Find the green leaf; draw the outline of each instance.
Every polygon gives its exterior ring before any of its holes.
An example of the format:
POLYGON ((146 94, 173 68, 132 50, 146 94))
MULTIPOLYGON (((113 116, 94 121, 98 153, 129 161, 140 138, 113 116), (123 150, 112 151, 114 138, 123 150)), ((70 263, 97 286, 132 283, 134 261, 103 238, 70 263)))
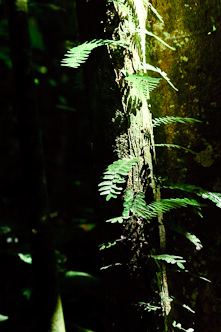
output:
POLYGON ((184 257, 179 256, 164 254, 160 255, 151 255, 151 257, 157 260, 163 260, 167 262, 168 263, 172 264, 176 264, 182 269, 184 269, 185 268, 183 264, 181 263, 186 262, 183 258, 184 257))
POLYGON ((133 167, 139 160, 139 158, 124 158, 114 162, 110 165, 108 167, 104 172, 104 175, 103 180, 109 180, 107 181, 103 181, 97 186, 101 187, 97 190, 100 192, 100 195, 107 195, 106 200, 107 201, 111 199, 112 198, 117 198, 117 195, 119 195, 123 189, 123 188, 118 185, 127 181, 121 176, 128 176, 128 174, 132 166, 133 167))
POLYGON ((124 223, 123 222, 125 218, 121 217, 114 217, 116 218, 112 218, 105 221, 107 222, 116 223, 116 222, 120 223, 124 223))
POLYGON ((148 70, 152 71, 157 72, 169 83, 174 90, 178 91, 178 90, 172 83, 165 72, 160 69, 160 68, 152 66, 153 65, 147 64, 142 64, 142 62, 139 68, 141 69, 148 70))
POLYGON ((162 124, 168 124, 172 122, 176 122, 183 123, 187 122, 191 123, 196 122, 200 122, 202 121, 192 118, 185 117, 169 116, 165 116, 167 117, 163 117, 152 119, 153 127, 160 126, 162 124))
POLYGON ((0 322, 2 322, 8 319, 10 317, 0 314, 0 322))
POLYGON ((159 41, 164 45, 172 50, 174 50, 176 49, 165 42, 159 37, 151 32, 145 29, 135 28, 135 31, 139 33, 144 33, 152 37, 153 37, 159 41))
POLYGON ((32 258, 30 254, 26 254, 18 253, 18 255, 22 261, 26 262, 24 263, 32 264, 32 258))
POLYGON ((153 12, 162 23, 164 23, 163 19, 159 13, 158 12, 149 1, 148 4, 148 5, 153 12))
POLYGON ((154 144, 155 147, 162 147, 175 148, 182 149, 193 154, 197 154, 196 152, 190 149, 183 147, 179 145, 171 144, 154 144))
POLYGON ((94 279, 94 277, 90 274, 84 272, 78 271, 69 271, 65 273, 65 277, 70 278, 79 277, 83 277, 90 278, 94 279))

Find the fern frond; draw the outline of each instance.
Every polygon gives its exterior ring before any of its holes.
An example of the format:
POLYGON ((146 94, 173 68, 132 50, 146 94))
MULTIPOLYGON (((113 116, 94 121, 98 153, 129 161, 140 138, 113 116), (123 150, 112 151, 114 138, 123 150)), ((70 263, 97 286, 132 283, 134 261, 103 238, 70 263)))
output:
POLYGON ((176 49, 165 42, 159 37, 151 32, 145 29, 135 28, 135 31, 139 33, 144 33, 152 37, 153 37, 159 41, 164 45, 169 48, 173 50, 174 50, 176 49))
POLYGON ((126 217, 122 216, 124 217, 121 216, 119 217, 117 217, 106 220, 106 222, 115 223, 119 222, 117 223, 123 223, 124 220, 128 218, 126 217))
POLYGON ((193 199, 183 198, 171 198, 169 199, 163 199, 159 202, 153 202, 148 205, 147 204, 148 214, 148 218, 152 218, 157 216, 159 212, 160 213, 165 213, 173 209, 184 207, 187 207, 188 205, 193 206, 199 207, 202 205, 193 199))
POLYGON ((136 164, 139 160, 139 158, 124 158, 114 162, 114 163, 108 166, 108 167, 103 174, 104 174, 103 181, 97 186, 102 187, 98 190, 100 191, 100 195, 107 195, 106 199, 107 201, 111 199, 112 198, 116 198, 121 192, 123 188, 118 186, 118 184, 124 183, 127 181, 121 176, 127 176, 132 166, 136 165, 136 164))
POLYGON ((180 323, 176 323, 176 322, 175 320, 172 324, 172 326, 177 328, 186 332, 194 332, 194 329, 192 328, 188 328, 187 330, 183 328, 181 324, 180 323))
POLYGON ((77 68, 83 63, 87 60, 92 50, 99 46, 104 45, 104 43, 102 39, 97 40, 95 39, 90 42, 87 41, 84 43, 67 51, 67 54, 65 54, 66 58, 65 58, 61 61, 61 65, 64 66, 72 67, 73 68, 77 68))
POLYGON ((160 126, 162 124, 168 124, 172 122, 176 122, 180 123, 191 122, 189 123, 196 122, 200 122, 202 121, 192 118, 185 117, 169 116, 165 116, 167 117, 163 117, 152 119, 153 127, 160 126))
POLYGON ((186 184, 178 183, 180 184, 176 184, 172 183, 174 184, 170 184, 167 186, 162 186, 165 188, 176 189, 184 191, 193 193, 205 199, 208 199, 215 203, 217 207, 221 208, 221 193, 207 191, 202 188, 198 186, 186 184))
POLYGON ((155 67, 149 64, 145 64, 141 63, 141 66, 140 64, 139 69, 149 70, 151 71, 158 72, 168 83, 169 84, 171 85, 174 90, 178 91, 178 90, 172 83, 165 72, 160 69, 161 68, 155 67))
POLYGON ((147 207, 145 200, 144 201, 145 197, 144 194, 140 192, 140 193, 135 194, 133 191, 134 190, 128 190, 124 199, 124 205, 123 203, 124 209, 122 216, 126 218, 129 217, 131 211, 132 215, 146 219, 148 218, 148 214, 147 207))
POLYGON ((148 4, 148 5, 153 12, 159 20, 163 23, 164 23, 164 21, 162 17, 158 12, 149 1, 148 4))
POLYGON ((202 198, 211 200, 211 201, 215 203, 217 207, 221 208, 221 193, 209 192, 205 192, 201 194, 202 198))
POLYGON ((78 46, 71 49, 65 54, 66 58, 64 58, 61 62, 61 66, 65 66, 73 68, 77 68, 87 60, 91 52, 96 48, 103 45, 109 45, 120 46, 126 48, 127 48, 129 43, 126 42, 126 41, 105 40, 100 39, 98 40, 95 39, 89 42, 87 40, 86 42, 78 46))
POLYGON ((183 303, 174 297, 172 295, 171 298, 172 298, 174 303, 180 305, 184 308, 193 313, 195 313, 195 311, 187 305, 183 303))
POLYGON ((171 144, 154 144, 155 147, 162 147, 175 148, 182 149, 193 154, 197 154, 196 152, 190 149, 183 147, 179 145, 171 144))
POLYGON ((153 78, 148 76, 136 75, 130 75, 124 78, 129 82, 129 83, 137 92, 138 97, 141 99, 146 98, 144 99, 149 99, 149 93, 153 91, 157 86, 157 85, 161 79, 159 78, 153 78))
POLYGON ((201 242, 199 238, 198 238, 193 234, 192 234, 189 232, 182 226, 178 224, 173 223, 169 222, 171 223, 166 224, 166 226, 175 231, 181 234, 187 238, 188 240, 194 244, 197 250, 199 250, 203 247, 201 242))
POLYGON ((121 239, 117 239, 119 240, 115 240, 114 242, 103 243, 99 249, 100 250, 108 249, 113 246, 116 245, 117 241, 121 241, 121 239))
POLYGON ((184 257, 179 256, 164 254, 160 255, 151 255, 151 257, 157 260, 163 260, 167 262, 167 263, 174 264, 178 264, 176 265, 182 269, 184 269, 185 268, 183 264, 181 264, 187 262, 182 258, 184 257))
POLYGON ((153 311, 157 311, 155 310, 163 309, 161 307, 152 305, 150 303, 142 302, 138 302, 138 305, 142 307, 143 307, 144 310, 148 310, 148 312, 153 311))
POLYGON ((153 202, 147 205, 145 201, 145 195, 142 193, 134 193, 133 190, 127 190, 124 200, 124 205, 123 203, 124 208, 122 216, 127 219, 131 214, 138 217, 142 217, 144 219, 150 219, 156 217, 160 213, 165 213, 172 209, 180 208, 183 207, 187 207, 188 205, 195 206, 199 208, 202 205, 193 199, 183 198, 179 198, 163 199, 159 202, 153 202))

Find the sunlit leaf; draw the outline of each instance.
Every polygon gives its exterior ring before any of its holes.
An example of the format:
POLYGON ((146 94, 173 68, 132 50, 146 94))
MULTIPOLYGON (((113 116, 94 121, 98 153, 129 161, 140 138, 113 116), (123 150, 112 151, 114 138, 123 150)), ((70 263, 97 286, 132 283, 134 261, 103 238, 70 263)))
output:
POLYGON ((0 322, 7 320, 9 317, 4 315, 1 315, 0 313, 0 322))
POLYGON ((26 254, 18 253, 18 255, 22 261, 26 262, 24 263, 32 264, 32 258, 30 254, 26 254))

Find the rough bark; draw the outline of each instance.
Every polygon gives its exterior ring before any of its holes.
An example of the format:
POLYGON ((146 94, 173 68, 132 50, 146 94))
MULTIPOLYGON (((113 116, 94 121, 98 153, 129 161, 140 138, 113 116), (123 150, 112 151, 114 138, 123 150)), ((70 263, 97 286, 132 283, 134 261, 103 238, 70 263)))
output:
MULTIPOLYGON (((201 120, 202 124, 172 124, 165 126, 163 131, 157 130, 157 143, 168 143, 177 144, 191 149, 197 152, 195 156, 176 149, 171 149, 163 152, 161 147, 157 150, 158 160, 158 165, 161 176, 171 178, 176 182, 187 183, 199 186, 207 190, 221 192, 220 177, 220 167, 221 163, 220 152, 221 137, 220 130, 220 113, 221 99, 219 91, 221 83, 220 64, 221 41, 220 36, 220 22, 221 10, 219 1, 214 0, 208 1, 191 1, 185 2, 172 0, 168 2, 158 0, 152 2, 164 19, 166 30, 164 25, 152 17, 153 32, 177 49, 174 51, 170 51, 156 41, 153 46, 152 58, 157 66, 161 67, 179 90, 179 92, 172 91, 167 83, 163 83, 152 99, 154 116, 178 116, 191 117, 201 120)), ((196 278, 182 277, 177 285, 177 277, 170 275, 169 283, 173 294, 176 293, 184 303, 190 304, 196 312, 195 316, 184 312, 181 320, 182 326, 187 328, 194 322, 196 331, 214 331, 219 329, 220 323, 220 280, 217 276, 217 265, 221 263, 217 253, 220 248, 220 222, 220 210, 215 205, 209 204, 208 208, 203 209, 204 220, 194 215, 190 215, 184 219, 184 223, 202 240, 203 248, 200 252, 191 252, 191 248, 187 249, 186 243, 181 241, 182 247, 178 247, 186 258, 188 255, 195 268, 191 271, 196 274, 207 275, 208 279, 212 280, 211 284, 203 282, 196 278)), ((180 309, 176 308, 176 315, 180 314, 180 309)))

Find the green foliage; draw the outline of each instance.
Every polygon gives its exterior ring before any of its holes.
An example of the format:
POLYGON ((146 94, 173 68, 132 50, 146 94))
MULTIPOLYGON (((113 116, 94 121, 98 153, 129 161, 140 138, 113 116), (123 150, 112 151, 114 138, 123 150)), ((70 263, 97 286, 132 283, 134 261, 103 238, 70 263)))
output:
POLYGON ((172 183, 168 185, 169 186, 163 185, 164 188, 176 189, 188 192, 193 193, 205 199, 208 199, 215 203, 217 207, 221 208, 221 193, 219 193, 207 191, 202 188, 198 186, 188 184, 178 183, 172 183))
POLYGON ((152 65, 145 63, 147 64, 142 64, 141 62, 141 66, 140 64, 139 69, 148 70, 152 71, 157 72, 169 83, 167 84, 170 84, 174 90, 178 91, 178 90, 172 83, 165 72, 160 69, 160 68, 152 66, 152 65))
POLYGON ((148 5, 153 12, 159 20, 163 23, 164 23, 163 19, 159 13, 158 12, 149 1, 148 4, 148 5))
POLYGON ((176 322, 175 320, 172 324, 174 328, 175 327, 186 332, 194 332, 194 329, 192 328, 188 328, 187 330, 183 328, 182 327, 180 323, 176 323, 176 322))
POLYGON ((188 240, 194 244, 197 250, 199 250, 203 247, 199 238, 198 238, 193 234, 192 234, 189 232, 182 226, 178 224, 172 223, 171 222, 167 224, 168 227, 177 232, 181 234, 187 238, 188 240))
POLYGON ((104 45, 104 44, 103 40, 97 40, 95 39, 90 42, 86 41, 86 42, 78 46, 71 49, 72 50, 67 51, 66 58, 65 58, 61 61, 61 65, 64 66, 72 67, 73 68, 77 68, 83 63, 87 60, 92 50, 98 47, 99 46, 104 45))
POLYGON ((10 317, 0 314, 0 322, 2 322, 8 319, 10 317))
POLYGON ((196 152, 190 149, 183 147, 179 145, 173 144, 154 144, 155 147, 164 147, 173 148, 182 149, 186 151, 187 152, 189 152, 193 154, 197 154, 196 152))
POLYGON ((117 240, 113 242, 109 242, 106 244, 103 243, 99 249, 100 250, 108 249, 109 248, 115 245, 116 245, 117 241, 121 241, 119 240, 117 240))
POLYGON ((192 199, 184 198, 183 199, 179 198, 164 199, 159 202, 153 202, 147 205, 145 201, 145 195, 142 193, 134 193, 133 190, 128 190, 126 193, 123 206, 124 206, 123 217, 128 218, 131 211, 132 215, 146 219, 150 219, 154 217, 158 216, 159 213, 164 213, 173 209, 184 207, 186 207, 189 205, 199 207, 201 206, 197 201, 192 199))
POLYGON ((165 46, 171 49, 171 50, 175 50, 176 49, 165 42, 160 38, 156 35, 149 31, 145 29, 135 28, 135 32, 142 33, 144 33, 150 36, 155 38, 156 39, 165 46))
POLYGON ((101 46, 105 45, 112 44, 116 46, 127 47, 126 42, 117 41, 111 40, 95 39, 90 42, 87 41, 84 43, 67 51, 66 55, 65 53, 66 58, 64 58, 61 62, 61 66, 65 66, 73 68, 78 68, 81 64, 85 63, 89 56, 92 51, 93 50, 98 47, 101 46))
POLYGON ((26 254, 18 253, 19 258, 26 263, 31 264, 32 264, 32 258, 30 254, 26 254))
POLYGON ((153 305, 149 304, 151 303, 142 302, 138 302, 138 305, 142 307, 143 309, 149 311, 147 312, 154 311, 161 309, 161 307, 153 305))
POLYGON ((70 278, 77 277, 81 277, 93 279, 95 278, 90 274, 80 271, 68 271, 65 273, 65 277, 70 278))
POLYGON ((134 89, 136 89, 138 97, 142 100, 143 98, 148 99, 149 99, 149 93, 155 89, 160 80, 160 78, 153 78, 149 76, 137 75, 130 75, 126 77, 125 78, 134 89))
POLYGON ((185 263, 186 261, 182 258, 184 257, 179 256, 164 254, 160 255, 151 255, 151 257, 157 260, 163 260, 167 262, 167 263, 174 264, 178 264, 176 265, 182 269, 185 269, 184 265, 181 263, 185 263))
POLYGON ((160 126, 162 124, 168 124, 172 122, 184 123, 187 122, 191 123, 194 122, 200 122, 202 121, 192 118, 185 117, 169 116, 165 116, 167 117, 163 117, 152 119, 153 127, 160 126))
POLYGON ((168 199, 163 199, 159 202, 153 202, 148 205, 147 204, 148 218, 152 218, 157 216, 159 212, 160 213, 164 213, 173 209, 190 206, 194 206, 200 208, 201 204, 197 202, 197 201, 193 199, 183 198, 172 198, 168 199))
POLYGON ((109 165, 107 169, 104 172, 103 181, 98 186, 100 187, 99 192, 100 190, 100 195, 106 195, 106 199, 107 201, 111 199, 112 198, 117 198, 117 197, 121 192, 123 188, 118 186, 118 184, 121 184, 126 182, 125 178, 123 177, 127 176, 132 166, 136 165, 136 164, 139 160, 139 158, 124 158, 114 162, 113 164, 109 165))

